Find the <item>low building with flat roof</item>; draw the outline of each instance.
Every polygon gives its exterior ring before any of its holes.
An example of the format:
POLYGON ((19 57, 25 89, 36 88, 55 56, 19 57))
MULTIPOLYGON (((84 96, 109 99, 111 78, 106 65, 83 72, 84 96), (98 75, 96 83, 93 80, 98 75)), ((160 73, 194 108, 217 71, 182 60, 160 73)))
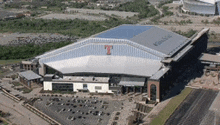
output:
POLYGON ((201 62, 205 65, 205 68, 206 72, 215 71, 217 71, 219 74, 220 68, 220 55, 216 54, 216 55, 206 53, 202 53, 204 54, 201 54, 200 58, 199 58, 201 62))
POLYGON ((19 75, 19 81, 21 82, 30 88, 31 88, 33 83, 41 85, 40 84, 41 81, 40 80, 42 77, 41 76, 37 74, 32 71, 23 71, 25 72, 20 72, 19 75))

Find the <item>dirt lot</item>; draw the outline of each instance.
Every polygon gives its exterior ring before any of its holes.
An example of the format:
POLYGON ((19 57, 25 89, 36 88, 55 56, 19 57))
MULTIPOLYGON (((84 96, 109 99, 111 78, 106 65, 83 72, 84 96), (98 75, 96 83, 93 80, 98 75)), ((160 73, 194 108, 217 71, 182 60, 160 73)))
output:
POLYGON ((136 15, 139 13, 135 12, 131 12, 117 11, 111 11, 99 10, 95 9, 97 10, 87 9, 82 9, 72 8, 68 8, 66 11, 70 13, 73 12, 75 12, 83 14, 96 14, 101 15, 105 14, 111 16, 111 15, 115 15, 123 18, 130 17, 134 16, 136 13, 136 15))
MULTIPOLYGON (((173 3, 164 5, 169 7, 169 11, 171 11, 175 14, 171 16, 166 16, 162 18, 158 19, 162 22, 158 24, 155 24, 159 26, 159 27, 174 31, 176 31, 180 30, 185 32, 189 30, 190 29, 196 30, 200 30, 204 28, 210 28, 210 32, 219 33, 220 33, 219 26, 211 23, 213 20, 218 18, 220 16, 206 16, 196 15, 192 15, 181 13, 179 12, 178 7, 180 5, 176 4, 171 4, 173 3), (189 20, 193 23, 190 23, 181 25, 175 22, 185 21, 189 20), (206 20, 208 20, 209 23, 206 24, 204 23, 201 22, 206 20), (165 26, 164 22, 167 22, 165 26)), ((147 22, 148 18, 146 21, 147 22)))
POLYGON ((78 14, 78 13, 76 14, 50 14, 39 17, 39 18, 48 19, 71 19, 73 20, 77 18, 78 19, 91 20, 96 21, 94 20, 98 21, 102 21, 108 18, 105 17, 103 16, 87 15, 83 14, 78 14))
POLYGON ((48 40, 48 42, 54 41, 55 42, 60 40, 58 39, 68 39, 68 36, 60 35, 60 34, 44 33, 0 33, 0 45, 5 45, 10 43, 21 42, 23 41, 27 43, 29 42, 30 44, 31 40, 35 40, 34 42, 40 41, 39 42, 43 41, 42 38, 48 40))
POLYGON ((191 80, 189 84, 188 85, 192 87, 203 88, 207 88, 215 90, 219 90, 220 86, 218 79, 218 73, 214 71, 212 71, 208 73, 204 73, 201 77, 196 78, 195 80, 191 80))

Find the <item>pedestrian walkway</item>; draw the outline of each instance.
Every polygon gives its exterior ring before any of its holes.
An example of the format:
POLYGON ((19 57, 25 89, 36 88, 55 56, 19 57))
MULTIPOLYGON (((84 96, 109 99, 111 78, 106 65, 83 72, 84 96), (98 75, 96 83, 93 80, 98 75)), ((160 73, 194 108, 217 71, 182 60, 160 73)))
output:
POLYGON ((131 112, 135 109, 136 103, 135 105, 134 101, 125 100, 123 103, 124 105, 123 104, 123 109, 121 111, 117 111, 113 112, 109 121, 109 124, 107 125, 111 125, 114 123, 112 122, 117 122, 117 125, 125 125, 127 124, 129 120, 128 118, 133 115, 133 112, 131 112), (120 115, 116 115, 117 112, 120 112, 120 115), (118 117, 118 120, 115 120, 115 117, 118 117))
POLYGON ((45 121, 41 118, 36 115, 21 105, 21 103, 17 103, 12 100, 1 94, 0 95, 0 110, 5 111, 3 112, 8 112, 12 115, 8 118, 12 123, 19 125, 49 125, 49 123, 45 121))
POLYGON ((143 118, 144 123, 141 125, 146 125, 150 124, 150 123, 154 117, 156 117, 160 112, 161 111, 164 109, 171 99, 172 98, 168 99, 157 104, 146 117, 143 118))

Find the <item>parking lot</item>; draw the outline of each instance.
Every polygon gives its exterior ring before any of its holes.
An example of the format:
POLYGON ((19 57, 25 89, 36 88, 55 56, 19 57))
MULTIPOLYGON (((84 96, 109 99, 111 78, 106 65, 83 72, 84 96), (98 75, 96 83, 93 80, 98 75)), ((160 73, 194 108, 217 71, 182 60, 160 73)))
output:
POLYGON ((114 111, 118 111, 121 109, 122 105, 122 101, 115 101, 106 99, 102 99, 95 97, 81 97, 75 96, 69 97, 49 96, 41 96, 41 98, 37 100, 34 104, 34 106, 46 114, 55 119, 62 124, 68 125, 72 124, 77 125, 107 125, 111 116, 111 115, 114 111))

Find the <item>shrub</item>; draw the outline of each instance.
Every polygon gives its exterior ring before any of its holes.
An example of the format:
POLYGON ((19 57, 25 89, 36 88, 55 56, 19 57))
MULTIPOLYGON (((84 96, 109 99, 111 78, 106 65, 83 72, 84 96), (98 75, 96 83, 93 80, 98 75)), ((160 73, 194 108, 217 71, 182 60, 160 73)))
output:
POLYGON ((151 17, 157 15, 159 12, 158 13, 157 9, 155 9, 153 5, 149 5, 151 4, 146 0, 136 0, 133 2, 127 2, 123 4, 121 4, 117 7, 114 8, 114 10, 122 11, 133 12, 139 12, 138 18, 139 17, 141 20, 142 18, 151 17))

